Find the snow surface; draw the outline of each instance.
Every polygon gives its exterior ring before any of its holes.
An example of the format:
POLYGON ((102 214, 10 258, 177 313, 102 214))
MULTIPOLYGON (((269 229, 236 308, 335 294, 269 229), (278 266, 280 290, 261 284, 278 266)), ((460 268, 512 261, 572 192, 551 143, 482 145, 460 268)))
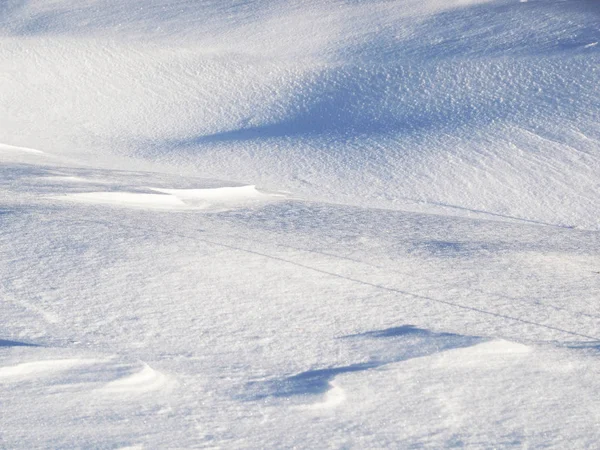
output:
POLYGON ((0 10, 0 448, 594 448, 600 440, 600 138, 600 3, 590 0, 389 1, 109 0, 4 0, 0 10))

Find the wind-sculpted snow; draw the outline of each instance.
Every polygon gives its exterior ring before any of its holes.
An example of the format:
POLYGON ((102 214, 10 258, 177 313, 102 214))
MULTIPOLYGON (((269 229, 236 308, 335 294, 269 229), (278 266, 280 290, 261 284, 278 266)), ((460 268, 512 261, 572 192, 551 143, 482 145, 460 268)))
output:
MULTIPOLYGON (((204 189, 174 189, 146 188, 151 191, 161 192, 159 194, 144 192, 111 191, 97 192, 84 192, 68 194, 64 196, 55 198, 68 201, 139 208, 180 210, 189 209, 199 209, 212 211, 233 208, 241 208, 277 200, 278 195, 271 195, 260 192, 253 186, 243 186, 239 187, 224 187, 204 189)), ((71 177, 66 181, 72 181, 71 177)))
POLYGON ((273 0, 5 0, 0 4, 0 448, 61 448, 594 448, 600 439, 595 403, 600 384, 600 233, 600 4, 590 0, 273 0))
POLYGON ((7 2, 2 13, 2 77, 0 142, 74 155, 86 154, 105 166, 154 164, 246 183, 257 183, 271 190, 286 190, 307 198, 398 209, 409 202, 505 215, 563 225, 597 229, 599 154, 600 95, 597 90, 600 34, 597 23, 600 12, 596 1, 522 1, 482 2, 282 2, 145 2, 136 6, 121 2, 7 2))
POLYGON ((0 167, 0 253, 2 257, 0 367, 2 445, 8 448, 65 447, 195 448, 208 445, 238 448, 318 447, 324 442, 339 446, 363 443, 365 447, 420 446, 443 448, 461 442, 467 447, 495 441, 503 448, 540 444, 584 448, 599 438, 595 418, 586 414, 597 390, 599 255, 598 233, 506 218, 492 221, 302 201, 272 196, 257 188, 160 172, 124 171, 52 163, 47 154, 13 151, 0 167), (132 208, 125 193, 166 197, 192 204, 165 210, 152 201, 132 208), (579 419, 564 421, 563 409, 579 419), (98 193, 114 193, 108 203, 98 193))

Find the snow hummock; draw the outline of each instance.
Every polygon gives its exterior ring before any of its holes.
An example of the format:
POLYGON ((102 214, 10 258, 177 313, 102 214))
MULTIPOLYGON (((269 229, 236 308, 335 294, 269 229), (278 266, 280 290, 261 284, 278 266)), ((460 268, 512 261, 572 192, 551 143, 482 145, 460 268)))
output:
POLYGON ((148 364, 143 364, 141 368, 136 372, 128 376, 110 382, 102 388, 103 392, 110 393, 117 393, 121 395, 131 393, 143 393, 159 389, 165 385, 167 381, 165 375, 153 369, 148 364))

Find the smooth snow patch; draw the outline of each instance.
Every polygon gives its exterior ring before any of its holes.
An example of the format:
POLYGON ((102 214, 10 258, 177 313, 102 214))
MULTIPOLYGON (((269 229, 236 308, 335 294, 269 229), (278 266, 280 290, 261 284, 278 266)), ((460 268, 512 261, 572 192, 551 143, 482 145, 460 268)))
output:
POLYGON ((460 349, 461 351, 470 353, 473 355, 513 355, 524 354, 532 352, 532 348, 526 345, 501 339, 490 341, 475 345, 466 349, 460 349))
POLYGON ((0 144, 0 151, 15 152, 22 152, 34 154, 44 154, 45 152, 39 150, 26 147, 12 146, 13 145, 4 144, 0 144))
POLYGON ((447 361, 450 366, 455 366, 458 359, 462 367, 488 365, 495 361, 503 361, 507 358, 519 358, 530 353, 534 350, 526 345, 501 339, 485 342, 470 347, 451 350, 440 355, 440 361, 447 361))
POLYGON ((202 200, 224 202, 228 202, 268 197, 268 195, 262 193, 256 189, 255 185, 249 185, 247 186, 211 188, 207 189, 173 189, 151 188, 152 190, 163 193, 173 195, 183 200, 202 200))
POLYGON ((0 368, 0 383, 3 378, 25 377, 26 378, 31 376, 42 375, 53 372, 66 370, 70 368, 82 365, 86 365, 96 363, 98 360, 90 359, 62 359, 58 360, 48 360, 25 363, 12 366, 8 366, 0 368))
POLYGON ((175 196, 188 205, 201 208, 241 206, 241 205, 271 200, 282 195, 276 194, 267 194, 258 190, 255 185, 248 185, 246 186, 210 188, 206 189, 173 189, 149 188, 155 191, 175 196))
POLYGON ((175 208, 184 206, 184 203, 176 197, 168 195, 124 192, 91 192, 87 193, 82 193, 68 194, 64 196, 55 198, 78 202, 134 207, 153 208, 175 208))
POLYGON ((132 207, 137 207, 159 209, 215 209, 220 210, 224 208, 237 207, 264 201, 271 201, 283 195, 277 194, 269 194, 261 192, 253 185, 248 186, 195 189, 176 189, 148 188, 161 194, 156 194, 125 192, 94 192, 67 194, 63 196, 53 198, 80 202, 132 207))
POLYGON ((85 183, 105 183, 105 181, 88 179, 76 176, 46 176, 40 177, 47 181, 56 182, 64 182, 85 183))

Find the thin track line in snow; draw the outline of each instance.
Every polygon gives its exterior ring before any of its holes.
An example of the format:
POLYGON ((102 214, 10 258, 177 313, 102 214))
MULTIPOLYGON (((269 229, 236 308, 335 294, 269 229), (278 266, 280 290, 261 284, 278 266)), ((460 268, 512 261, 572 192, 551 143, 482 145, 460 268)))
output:
MULTIPOLYGON (((600 337, 593 336, 550 325, 548 325, 488 310, 445 300, 438 299, 367 281, 351 277, 321 269, 273 255, 220 242, 179 233, 125 225, 120 225, 121 227, 135 230, 175 236, 193 240, 220 247, 255 255, 297 266, 315 272, 360 284, 382 290, 412 297, 417 299, 430 301, 460 309, 531 325, 595 341, 600 341, 600 337)), ((105 225, 112 227, 114 224, 108 221, 77 219, 78 222, 85 222, 105 225)))
POLYGON ((433 298, 403 290, 366 281, 317 268, 276 256, 266 254, 252 250, 242 248, 205 239, 197 239, 203 242, 264 257, 283 262, 307 269, 316 272, 372 287, 390 292, 397 293, 415 298, 434 302, 458 308, 501 318, 507 319, 556 331, 596 341, 600 341, 600 338, 580 333, 549 325, 547 325, 508 315, 444 300, 433 298))
MULTIPOLYGON (((497 217, 505 220, 499 222, 512 223, 522 223, 546 227, 569 229, 571 229, 575 226, 556 224, 514 216, 491 212, 492 211, 479 210, 461 206, 448 204, 440 202, 428 201, 421 203, 425 205, 433 205, 437 207, 445 208, 469 212, 478 215, 497 217)), ((406 199, 412 201, 417 202, 416 200, 406 199)))
MULTIPOLYGON (((425 211, 406 208, 391 209, 382 207, 373 206, 369 206, 369 209, 387 211, 399 211, 407 213, 427 215, 427 216, 465 218, 472 220, 487 221, 491 221, 510 224, 520 223, 529 225, 565 229, 571 229, 576 228, 581 231, 597 231, 593 229, 580 228, 576 225, 564 225, 502 214, 489 211, 474 209, 457 205, 447 204, 442 202, 426 201, 422 201, 407 197, 399 197, 399 200, 403 200, 411 203, 417 206, 431 206, 442 209, 439 211, 425 211), (474 216, 464 215, 451 215, 442 211, 445 209, 463 211, 474 214, 474 216), (497 217, 504 220, 494 220, 486 216, 497 217)), ((347 204, 324 200, 319 200, 314 202, 297 197, 289 199, 302 201, 306 203, 310 203, 340 206, 350 206, 347 204)))
MULTIPOLYGON (((530 305, 534 305, 559 311, 566 313, 575 317, 587 317, 600 320, 600 316, 581 311, 573 310, 563 307, 544 303, 540 301, 534 301, 530 302, 523 299, 504 295, 475 288, 468 288, 469 292, 476 292, 490 297, 524 303, 530 305)), ((411 276, 406 273, 395 269, 391 269, 375 264, 349 257, 332 253, 295 246, 288 244, 276 244, 277 246, 304 252, 309 254, 314 253, 337 259, 347 260, 355 263, 360 264, 380 270, 386 270, 392 273, 403 276, 411 276)), ((457 283, 448 284, 446 285, 451 288, 457 288, 461 286, 457 283)), ((237 237, 243 240, 248 239, 238 235, 237 237)), ((426 281, 433 282, 429 277, 426 281)), ((600 272, 591 272, 599 275, 600 272)))

